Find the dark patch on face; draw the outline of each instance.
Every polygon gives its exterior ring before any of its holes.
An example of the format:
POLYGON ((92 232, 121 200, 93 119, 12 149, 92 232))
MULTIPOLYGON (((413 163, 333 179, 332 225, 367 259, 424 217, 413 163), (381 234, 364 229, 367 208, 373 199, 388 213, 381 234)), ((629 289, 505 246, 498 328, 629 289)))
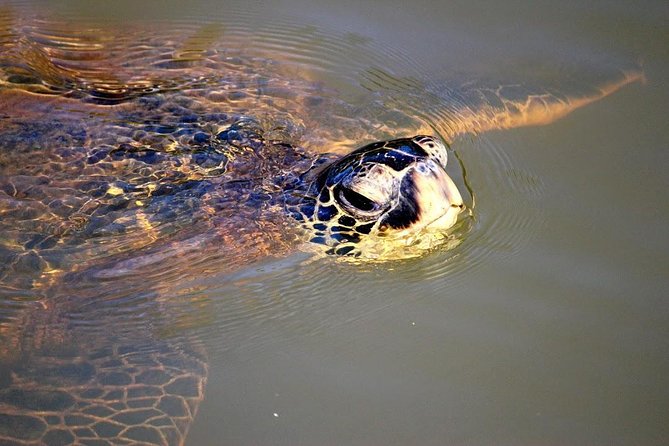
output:
POLYGON ((335 249, 334 253, 337 255, 346 255, 350 253, 354 250, 354 247, 352 246, 346 246, 342 247, 335 249))
POLYGON ((336 207, 334 206, 327 206, 325 207, 319 207, 317 216, 318 220, 323 221, 328 221, 332 219, 337 213, 338 212, 336 207))
POLYGON ((365 234, 369 234, 374 226, 375 222, 365 224, 355 227, 355 230, 360 233, 365 234))
POLYGON ((337 161, 336 161, 331 164, 325 167, 317 176, 314 183, 317 191, 319 191, 324 188, 330 173, 337 161))
POLYGON ((300 212, 291 212, 291 216, 295 219, 301 222, 302 220, 303 222, 305 218, 304 217, 300 212))
POLYGON ((356 220, 351 217, 344 215, 338 219, 338 223, 343 226, 349 227, 353 227, 355 225, 356 221, 356 220))
POLYGON ((343 161, 348 157, 356 159, 362 155, 363 162, 370 162, 383 164, 387 165, 397 171, 402 170, 418 158, 427 157, 428 153, 418 144, 411 138, 403 138, 390 141, 373 143, 356 150, 346 157, 341 160, 343 161))
POLYGON ((315 209, 315 205, 312 203, 307 203, 309 204, 305 204, 300 207, 300 211, 305 217, 310 218, 314 215, 315 209))
POLYGON ((415 185, 412 176, 409 174, 403 178, 400 189, 402 197, 398 205, 383 218, 382 223, 394 229, 404 229, 410 226, 419 219, 420 210, 417 206, 415 185))
POLYGON ((329 189, 327 188, 323 188, 319 197, 319 201, 322 203, 324 203, 330 201, 330 196, 329 189))
POLYGON ((416 161, 416 156, 407 154, 404 152, 400 152, 392 150, 384 150, 377 153, 365 156, 364 161, 367 163, 382 164, 386 165, 396 171, 400 171, 416 161))
POLYGON ((321 223, 316 223, 318 224, 314 224, 313 227, 315 230, 324 231, 327 227, 326 225, 321 223))
POLYGON ((336 241, 341 243, 344 242, 358 243, 360 241, 360 237, 358 234, 354 233, 333 233, 332 235, 331 233, 331 238, 336 241))
POLYGON ((371 152, 378 149, 385 148, 394 149, 415 156, 428 156, 424 149, 413 140, 413 138, 401 138, 395 140, 375 142, 362 147, 350 153, 353 155, 357 155, 364 153, 371 152))
POLYGON ((320 244, 326 244, 324 237, 314 237, 310 239, 310 242, 320 244))
POLYGON ((392 148, 396 149, 395 150, 415 156, 420 157, 427 157, 428 153, 418 144, 412 139, 405 143, 401 143, 392 148))

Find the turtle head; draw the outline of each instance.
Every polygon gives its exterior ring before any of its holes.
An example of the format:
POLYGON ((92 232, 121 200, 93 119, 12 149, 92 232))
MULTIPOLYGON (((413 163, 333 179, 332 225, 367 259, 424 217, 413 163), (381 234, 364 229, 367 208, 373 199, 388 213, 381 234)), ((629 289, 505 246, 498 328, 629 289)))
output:
POLYGON ((425 244, 426 238, 433 241, 427 244, 432 247, 435 237, 443 240, 445 230, 453 226, 464 207, 462 198, 455 184, 446 172, 447 150, 443 142, 428 136, 416 137, 377 142, 364 146, 333 162, 320 171, 311 186, 312 205, 302 212, 302 219, 314 233, 312 241, 330 246, 331 253, 360 257, 381 258, 414 256, 412 247, 425 244))

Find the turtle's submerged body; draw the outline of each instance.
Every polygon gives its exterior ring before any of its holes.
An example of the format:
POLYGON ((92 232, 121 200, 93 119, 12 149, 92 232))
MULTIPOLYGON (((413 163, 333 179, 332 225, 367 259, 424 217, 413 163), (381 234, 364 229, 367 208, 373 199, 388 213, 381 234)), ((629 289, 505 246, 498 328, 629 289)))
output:
MULTIPOLYGON (((19 247, 5 265, 5 277, 32 281, 21 286, 39 285, 40 281, 107 258, 120 261, 126 253, 130 259, 141 253, 166 248, 197 236, 226 239, 217 256, 229 255, 242 265, 253 261, 252 254, 281 252, 280 245, 270 247, 273 238, 281 242, 282 227, 253 228, 261 221, 279 225, 286 219, 278 219, 284 186, 297 182, 299 175, 310 169, 314 160, 302 150, 285 141, 266 141, 261 124, 249 116, 194 110, 186 105, 198 104, 197 98, 159 94, 137 100, 130 111, 117 109, 97 122, 89 116, 84 119, 38 121, 18 119, 6 124, 2 138, 13 151, 5 156, 2 188, 6 195, 3 231, 19 247), (257 253, 251 251, 254 243, 259 244, 257 253), (255 233, 254 237, 246 240, 245 233, 255 233), (32 275, 24 268, 33 268, 32 275), (248 258, 238 258, 246 253, 248 258)), ((286 227, 286 241, 292 236, 286 227)))
POLYGON ((173 342, 156 335, 154 326, 173 324, 163 306, 168 293, 159 285, 214 270, 233 270, 269 256, 280 256, 307 246, 340 258, 389 259, 414 256, 454 239, 449 232, 467 207, 452 176, 443 136, 549 121, 636 78, 620 72, 609 83, 569 97, 540 89, 505 97, 503 89, 470 88, 461 93, 465 99, 450 122, 428 122, 404 112, 401 105, 373 94, 365 107, 351 105, 285 64, 231 50, 195 48, 189 38, 164 44, 164 38, 137 35, 143 58, 129 61, 113 60, 124 49, 107 39, 108 58, 90 32, 76 35, 69 29, 68 45, 53 45, 10 23, 0 59, 0 294, 4 302, 20 302, 0 323, 0 442, 11 444, 182 444, 204 394, 207 369, 205 356, 195 342, 173 342), (128 290, 150 301, 141 310, 155 320, 113 329, 124 314, 97 313, 90 305, 103 307, 110 293, 123 297, 128 290), (82 312, 89 324, 105 324, 104 336, 90 336, 67 315, 82 312), (77 57, 77 48, 88 45, 99 49, 89 59, 77 57))

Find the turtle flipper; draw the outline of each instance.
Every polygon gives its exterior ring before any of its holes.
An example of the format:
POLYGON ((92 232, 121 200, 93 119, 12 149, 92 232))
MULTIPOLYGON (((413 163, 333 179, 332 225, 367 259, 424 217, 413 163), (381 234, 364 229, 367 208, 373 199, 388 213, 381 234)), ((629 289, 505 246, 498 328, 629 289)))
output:
POLYGON ((545 87, 517 84, 496 84, 490 88, 479 82, 472 82, 459 89, 455 111, 443 125, 447 128, 446 133, 452 135, 467 133, 479 133, 491 130, 502 129, 533 125, 546 125, 579 108, 594 102, 615 92, 627 84, 644 80, 643 72, 638 68, 627 70, 620 70, 607 77, 576 88, 563 86, 545 87))
POLYGON ((22 358, 9 368, 0 371, 0 444, 33 445, 89 444, 94 445, 182 445, 203 397, 208 368, 203 357, 192 349, 171 342, 159 341, 148 344, 113 343, 90 350, 85 354, 60 351, 56 353, 46 350, 31 351, 29 358, 22 358))

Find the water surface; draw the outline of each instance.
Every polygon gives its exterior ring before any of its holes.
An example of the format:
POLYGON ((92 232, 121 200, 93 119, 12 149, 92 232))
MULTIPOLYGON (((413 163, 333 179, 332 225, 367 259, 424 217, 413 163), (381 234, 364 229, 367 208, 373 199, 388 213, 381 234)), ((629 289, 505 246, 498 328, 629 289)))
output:
MULTIPOLYGON (((473 211, 457 246, 410 260, 362 266, 320 257, 278 244, 260 248, 238 265, 213 248, 179 259, 166 255, 127 275, 103 261, 112 250, 125 261, 136 259, 146 237, 139 219, 131 236, 83 233, 68 240, 68 256, 49 260, 70 268, 79 258, 100 261, 103 273, 68 282, 33 286, 35 277, 46 272, 31 255, 3 276, 0 318, 7 368, 16 367, 10 350, 63 336, 62 346, 104 347, 106 334, 121 345, 142 338, 137 355, 153 353, 165 344, 205 350, 209 369, 206 392, 186 444, 665 444, 669 435, 665 419, 669 409, 668 292, 667 181, 669 138, 666 123, 669 70, 667 7, 659 1, 640 6, 602 2, 559 5, 516 2, 439 3, 327 4, 294 0, 272 5, 201 2, 187 8, 175 1, 160 7, 130 2, 111 7, 78 1, 47 5, 22 1, 4 6, 0 42, 12 41, 16 28, 42 38, 48 55, 97 76, 96 67, 108 63, 119 68, 104 96, 94 97, 41 59, 37 72, 53 74, 46 85, 15 77, 13 85, 36 92, 37 106, 63 94, 72 96, 72 107, 59 110, 61 117, 89 119, 86 128, 103 128, 93 138, 132 137, 114 113, 116 100, 130 93, 149 101, 154 92, 239 84, 239 78, 269 81, 260 100, 219 92, 238 111, 293 125, 276 131, 314 151, 340 153, 368 140, 393 137, 396 130, 430 126, 443 137, 457 121, 453 106, 463 99, 458 88, 472 81, 552 86, 568 94, 586 91, 616 70, 642 65, 645 78, 552 124, 459 137, 451 142, 453 169, 473 211), (73 53, 67 44, 68 20, 78 29, 90 28, 103 45, 118 45, 117 59, 100 64, 94 43, 73 53), (49 302, 68 302, 55 318, 24 317, 49 302), (169 70, 171 77, 144 84, 157 67, 169 70), (329 112, 297 113, 305 105, 330 105, 329 112), (43 326, 26 340, 20 324, 43 326), (135 90, 118 92, 115 82, 134 82, 135 90), (103 114, 86 107, 109 102, 103 114), (65 58, 80 51, 89 55, 79 60, 65 58), (224 52, 235 59, 215 59, 224 52)), ((186 199, 178 202, 181 211, 155 235, 185 240, 210 232, 205 197, 190 207, 186 199)), ((2 255, 9 265, 18 252, 47 242, 4 220, 2 255)), ((39 155, 61 156, 57 145, 33 148, 24 137, 2 148, 9 160, 34 152, 33 165, 40 169, 39 155)), ((7 177, 27 167, 4 164, 7 177)), ((71 130, 66 144, 85 144, 71 130)), ((44 231, 39 218, 29 231, 44 231)))

